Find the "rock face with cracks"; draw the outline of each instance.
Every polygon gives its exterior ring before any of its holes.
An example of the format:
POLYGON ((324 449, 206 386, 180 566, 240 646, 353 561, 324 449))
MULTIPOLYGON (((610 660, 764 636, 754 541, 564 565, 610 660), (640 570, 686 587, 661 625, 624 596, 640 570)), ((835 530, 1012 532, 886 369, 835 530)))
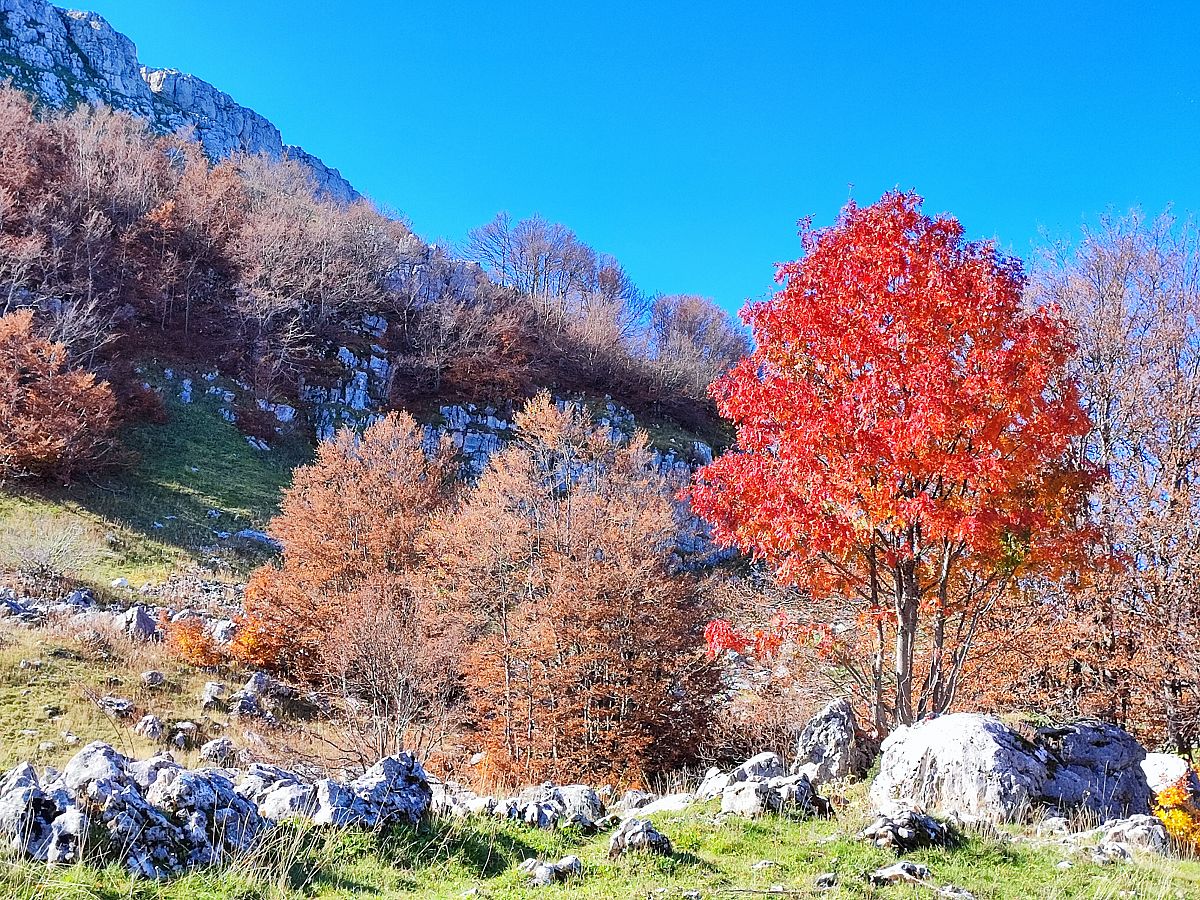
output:
POLYGON ((0 78, 33 95, 50 108, 72 108, 80 103, 104 103, 146 120, 153 130, 168 134, 190 127, 210 158, 218 161, 236 153, 293 159, 311 174, 317 193, 344 204, 359 199, 360 195, 339 172, 298 147, 284 145, 279 130, 262 115, 237 103, 232 97, 199 78, 173 69, 148 68, 140 64, 134 43, 95 13, 64 10, 42 0, 0 0, 0 78))
POLYGON ((1148 813, 1151 794, 1141 764, 1147 754, 1130 734, 1115 726, 1089 721, 1040 730, 1029 739, 992 716, 956 712, 895 730, 883 744, 879 775, 872 785, 870 796, 877 811, 897 802, 969 821, 1006 822, 1027 820, 1040 808, 1078 808, 1104 819, 1148 813))
POLYGON ((852 706, 846 699, 830 702, 806 725, 799 737, 791 770, 792 774, 805 774, 815 786, 847 778, 861 778, 869 770, 872 760, 872 750, 861 740, 852 706))

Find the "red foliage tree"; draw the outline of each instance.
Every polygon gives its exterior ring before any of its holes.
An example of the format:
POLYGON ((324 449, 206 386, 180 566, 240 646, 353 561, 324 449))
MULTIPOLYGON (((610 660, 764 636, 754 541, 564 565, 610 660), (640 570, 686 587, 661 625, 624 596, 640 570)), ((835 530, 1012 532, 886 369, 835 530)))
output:
MULTIPOLYGON (((721 412, 737 426, 738 447, 698 473, 691 495, 696 511, 712 523, 717 538, 770 563, 782 581, 804 587, 814 598, 840 597, 874 637, 874 653, 864 669, 879 730, 949 708, 976 631, 1004 599, 1015 578, 1082 545, 1086 532, 1076 526, 1086 477, 1068 461, 1069 449, 1089 425, 1065 366, 1073 348, 1068 328, 1053 308, 1026 310, 1021 301, 1025 279, 1020 261, 1000 255, 990 243, 969 243, 955 218, 924 216, 919 196, 896 192, 865 208, 849 204, 831 228, 804 232, 805 256, 778 269, 783 290, 743 312, 754 332, 756 349, 711 389, 721 412), (890 673, 883 662, 890 642, 890 673)), ((831 629, 791 629, 785 616, 756 635, 758 650, 770 653, 788 636, 821 641, 835 659, 848 644, 831 629)), ((721 623, 710 625, 710 646, 745 648, 749 640, 721 623)))

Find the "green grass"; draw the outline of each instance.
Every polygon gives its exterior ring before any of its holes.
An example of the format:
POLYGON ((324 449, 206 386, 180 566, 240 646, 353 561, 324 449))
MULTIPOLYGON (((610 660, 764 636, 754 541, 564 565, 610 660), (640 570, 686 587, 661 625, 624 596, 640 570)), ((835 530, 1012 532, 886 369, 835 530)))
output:
POLYGON ((238 430, 220 417, 218 399, 204 393, 208 383, 195 378, 193 404, 178 402, 178 380, 165 384, 164 394, 169 420, 166 425, 144 424, 128 428, 121 434, 122 443, 134 456, 133 464, 117 472, 79 481, 67 487, 34 489, 10 484, 0 491, 0 531, 25 528, 31 520, 41 518, 82 527, 90 544, 77 576, 81 581, 103 587, 117 577, 126 576, 135 587, 195 564, 244 571, 250 561, 230 552, 215 535, 218 530, 234 533, 244 528, 262 528, 277 510, 281 489, 289 483, 292 468, 311 459, 312 447, 303 435, 280 437, 267 453, 251 448, 238 430), (208 518, 209 509, 221 512, 218 518, 208 518))
MULTIPOLYGON (((690 890, 707 898, 769 896, 775 884, 796 896, 843 898, 936 897, 931 889, 911 886, 871 888, 862 876, 895 858, 850 836, 859 823, 852 815, 841 821, 807 821, 785 818, 713 822, 713 805, 685 813, 655 816, 657 825, 675 841, 676 853, 670 858, 631 855, 614 861, 607 858, 607 837, 547 832, 495 820, 439 822, 383 834, 357 831, 333 832, 298 826, 281 826, 256 855, 216 870, 200 871, 163 885, 132 881, 117 869, 82 866, 53 871, 37 865, 16 865, 0 874, 0 890, 8 897, 165 898, 192 900, 199 898, 321 898, 384 897, 458 898, 472 895, 493 898, 681 898, 690 890), (586 869, 583 879, 532 891, 516 866, 528 856, 557 859, 569 853, 580 856, 586 869), (840 885, 832 891, 818 892, 812 887, 816 874, 837 871, 840 885), (777 865, 753 872, 752 865, 764 859, 777 865)), ((920 852, 909 857, 930 867, 938 886, 950 883, 970 890, 979 898, 1163 898, 1200 896, 1200 862, 1145 858, 1133 865, 1101 866, 1083 863, 1063 872, 1054 867, 1064 857, 1057 851, 973 836, 959 849, 920 852)))
MULTIPOLYGON (((161 747, 135 733, 133 727, 143 714, 153 713, 168 723, 185 719, 198 723, 209 737, 227 731, 230 723, 224 713, 200 711, 199 697, 205 681, 223 681, 233 689, 245 681, 246 673, 196 669, 180 661, 164 644, 132 642, 120 634, 106 634, 102 643, 81 643, 68 628, 32 629, 0 626, 0 772, 22 761, 61 767, 88 741, 104 740, 132 758, 147 758, 161 747), (94 699, 109 693, 133 700, 137 711, 125 720, 115 720, 97 706, 94 699), (141 682, 140 673, 153 668, 166 674, 166 684, 151 689, 141 682), (76 745, 67 744, 62 732, 71 732, 80 739, 76 745), (37 661, 37 667, 20 668, 21 660, 37 661)), ((197 762, 195 752, 175 753, 181 762, 197 762)))

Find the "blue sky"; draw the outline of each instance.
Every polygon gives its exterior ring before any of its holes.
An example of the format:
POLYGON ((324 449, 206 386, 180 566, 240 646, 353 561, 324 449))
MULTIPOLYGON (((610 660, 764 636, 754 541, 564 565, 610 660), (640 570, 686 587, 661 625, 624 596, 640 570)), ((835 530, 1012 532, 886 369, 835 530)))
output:
POLYGON ((732 309, 770 289, 774 263, 798 255, 795 221, 807 214, 826 224, 849 196, 868 203, 893 186, 915 189, 927 198, 927 211, 957 214, 972 237, 995 237, 1006 249, 1028 257, 1042 229, 1066 238, 1109 207, 1200 211, 1200 4, 972 4, 566 3, 428 3, 190 0, 92 0, 89 5, 136 42, 143 64, 179 68, 204 78, 277 123, 286 139, 316 153, 386 209, 402 212, 426 238, 456 241, 502 208, 518 216, 536 212, 572 226, 583 240, 620 258, 644 290, 704 293, 732 309))

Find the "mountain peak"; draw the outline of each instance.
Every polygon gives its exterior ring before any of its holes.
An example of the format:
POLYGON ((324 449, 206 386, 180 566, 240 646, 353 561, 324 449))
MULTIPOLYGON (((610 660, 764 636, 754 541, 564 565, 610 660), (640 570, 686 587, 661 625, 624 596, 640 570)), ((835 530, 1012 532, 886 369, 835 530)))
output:
POLYGON ((191 125, 208 156, 216 161, 237 152, 295 159, 311 171, 319 193, 346 204, 362 197, 338 171, 296 145, 284 145, 279 129, 261 114, 237 103, 231 96, 198 77, 169 68, 149 68, 139 64, 135 43, 94 12, 64 10, 42 0, 0 0, 0 79, 7 79, 50 108, 67 108, 82 103, 104 103, 146 119, 155 130, 169 133, 191 125))

